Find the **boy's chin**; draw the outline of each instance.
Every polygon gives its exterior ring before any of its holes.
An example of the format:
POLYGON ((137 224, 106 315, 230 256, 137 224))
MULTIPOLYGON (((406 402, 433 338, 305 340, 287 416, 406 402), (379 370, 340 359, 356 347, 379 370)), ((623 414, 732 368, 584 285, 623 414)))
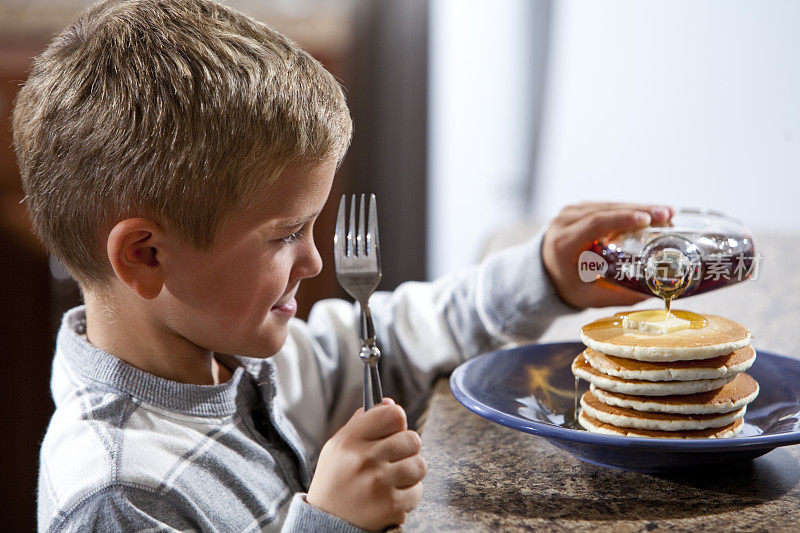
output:
POLYGON ((283 347, 286 341, 288 333, 288 328, 282 328, 281 332, 272 332, 269 336, 260 339, 256 342, 233 353, 243 356, 252 358, 265 359, 271 357, 279 352, 283 347))

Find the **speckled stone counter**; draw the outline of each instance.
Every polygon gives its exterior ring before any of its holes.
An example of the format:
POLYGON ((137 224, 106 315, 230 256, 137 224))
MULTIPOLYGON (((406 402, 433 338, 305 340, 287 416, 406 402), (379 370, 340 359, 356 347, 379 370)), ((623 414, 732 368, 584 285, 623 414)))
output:
MULTIPOLYGON (((423 499, 402 527, 404 531, 607 531, 618 533, 633 531, 800 531, 800 445, 779 448, 755 460, 709 469, 663 475, 651 475, 615 470, 584 463, 540 438, 491 423, 461 406, 450 393, 447 380, 438 382, 422 430, 423 452, 429 466, 423 499)), ((674 307, 727 316, 752 328, 754 347, 800 358, 800 235, 754 236, 763 258, 757 280, 678 302, 674 307)), ((558 320, 540 341, 577 340, 579 326, 619 309, 592 310, 558 320)), ((655 300, 635 307, 654 307, 655 300)))
POLYGON ((407 531, 506 531, 510 530, 551 531, 611 531, 618 533, 633 531, 800 531, 800 446, 779 448, 758 459, 714 469, 671 475, 650 475, 614 470, 581 462, 542 439, 494 424, 466 410, 450 395, 447 381, 441 381, 437 387, 423 432, 423 453, 429 464, 423 500, 402 528, 407 531))

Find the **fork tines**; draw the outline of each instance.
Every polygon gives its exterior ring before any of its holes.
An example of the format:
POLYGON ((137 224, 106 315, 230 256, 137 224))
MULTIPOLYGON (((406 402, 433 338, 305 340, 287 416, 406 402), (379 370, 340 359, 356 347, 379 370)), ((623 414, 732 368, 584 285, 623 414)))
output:
POLYGON ((346 195, 342 195, 339 206, 336 228, 334 239, 337 267, 344 258, 369 258, 378 261, 378 230, 376 200, 374 193, 370 195, 368 221, 365 234, 366 204, 366 195, 361 193, 359 206, 356 205, 356 194, 351 195, 348 229, 345 235, 345 227, 346 195), (356 216, 358 216, 358 224, 356 227, 356 216))

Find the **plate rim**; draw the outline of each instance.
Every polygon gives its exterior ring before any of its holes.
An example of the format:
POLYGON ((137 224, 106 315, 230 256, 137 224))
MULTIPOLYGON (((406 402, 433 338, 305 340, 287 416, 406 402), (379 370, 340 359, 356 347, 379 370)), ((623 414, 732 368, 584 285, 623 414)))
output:
MULTIPOLYGON (((464 407, 490 421, 517 430, 546 438, 580 444, 608 446, 619 446, 631 448, 683 452, 724 451, 764 448, 773 448, 800 443, 800 431, 770 435, 761 435, 715 439, 662 439, 650 437, 632 437, 617 435, 609 435, 573 429, 526 419, 496 409, 482 403, 467 392, 460 386, 459 381, 468 369, 482 359, 500 356, 509 352, 530 350, 540 347, 571 347, 582 350, 586 348, 580 341, 564 341, 566 342, 537 343, 489 352, 473 358, 459 365, 451 374, 449 382, 451 392, 464 407)), ((777 354, 765 350, 755 349, 759 357, 785 359, 800 367, 800 360, 789 356, 777 354)))

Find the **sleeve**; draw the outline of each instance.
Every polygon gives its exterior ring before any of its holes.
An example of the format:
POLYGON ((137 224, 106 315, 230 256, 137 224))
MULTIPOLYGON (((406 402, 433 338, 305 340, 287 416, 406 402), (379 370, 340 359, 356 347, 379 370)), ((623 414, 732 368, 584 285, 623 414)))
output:
POLYGON ((293 498, 281 533, 327 532, 334 533, 366 533, 368 532, 342 519, 327 513, 308 504, 303 493, 296 493, 293 498))
POLYGON ((38 526, 41 531, 71 533, 122 531, 155 531, 164 532, 194 530, 199 531, 214 530, 214 526, 195 510, 164 495, 156 495, 154 491, 139 487, 120 484, 115 484, 103 488, 86 497, 70 511, 59 513, 46 530, 43 523, 38 526))
MULTIPOLYGON (((382 355, 379 363, 383 392, 405 408, 412 428, 422 412, 435 379, 448 373, 467 359, 512 343, 529 342, 542 335, 557 316, 578 311, 561 300, 543 265, 540 250, 543 231, 528 242, 489 256, 482 263, 431 282, 406 282, 392 292, 377 292, 371 297, 370 306, 382 355)), ((313 306, 307 324, 296 320, 290 329, 290 338, 282 353, 272 358, 278 370, 278 387, 287 413, 303 438, 312 464, 325 441, 343 425, 361 404, 363 367, 358 355, 360 347, 358 306, 342 300, 324 300, 313 306)))
POLYGON ((543 265, 540 250, 544 231, 528 242, 492 255, 479 264, 430 283, 405 283, 392 293, 377 293, 370 303, 380 345, 383 352, 381 374, 385 394, 394 398, 406 408, 410 421, 415 421, 424 408, 429 391, 437 378, 452 371, 456 366, 470 358, 508 345, 530 342, 541 336, 556 317, 578 311, 561 300, 543 265))

